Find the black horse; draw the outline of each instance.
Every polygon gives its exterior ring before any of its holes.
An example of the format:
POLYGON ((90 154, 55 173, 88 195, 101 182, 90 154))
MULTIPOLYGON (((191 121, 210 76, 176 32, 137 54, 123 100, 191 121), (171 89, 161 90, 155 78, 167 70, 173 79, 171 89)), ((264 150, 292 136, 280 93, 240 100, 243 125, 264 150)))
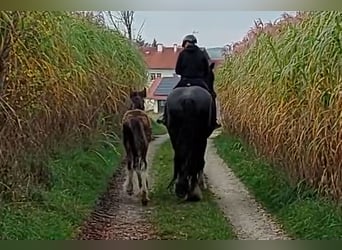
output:
MULTIPOLYGON (((175 89, 167 96, 166 125, 174 151, 174 176, 169 186, 176 180, 176 185, 175 192, 178 197, 184 199, 197 201, 201 199, 201 191, 199 187, 199 179, 203 177, 203 171, 205 163, 205 153, 207 145, 207 140, 215 128, 212 122, 214 100, 208 90, 199 86, 190 86, 186 87, 179 87, 175 89)), ((206 81, 207 85, 213 86, 214 76, 213 70, 214 64, 211 64, 209 77, 206 81)))

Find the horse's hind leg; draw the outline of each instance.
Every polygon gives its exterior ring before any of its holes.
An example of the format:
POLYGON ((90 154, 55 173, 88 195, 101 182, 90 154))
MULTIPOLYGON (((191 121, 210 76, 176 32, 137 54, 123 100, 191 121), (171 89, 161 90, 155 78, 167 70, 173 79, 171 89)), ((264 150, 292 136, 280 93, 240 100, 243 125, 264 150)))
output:
POLYGON ((190 194, 189 196, 194 200, 197 201, 202 199, 202 194, 200 186, 203 190, 206 186, 204 178, 205 154, 205 150, 207 145, 207 140, 204 140, 198 144, 197 158, 192 160, 196 160, 194 172, 192 173, 190 194))
POLYGON ((204 156, 201 161, 200 159, 199 166, 200 169, 199 174, 199 185, 202 190, 206 190, 207 188, 206 179, 205 181, 204 169, 205 163, 204 156))
POLYGON ((137 175, 138 183, 139 190, 141 190, 142 186, 142 181, 141 170, 139 166, 139 163, 137 163, 136 166, 136 171, 137 175))
POLYGON ((178 176, 178 169, 180 165, 180 160, 179 153, 175 152, 174 159, 174 170, 173 177, 167 187, 168 190, 171 191, 171 189, 178 176))
POLYGON ((146 159, 143 159, 142 161, 143 165, 141 169, 141 177, 142 181, 141 194, 141 199, 142 205, 146 206, 149 200, 148 193, 148 178, 147 167, 147 163, 146 159))
POLYGON ((206 190, 207 188, 207 186, 204 175, 204 171, 202 171, 204 170, 200 171, 199 176, 199 185, 202 190, 206 190))
POLYGON ((204 173, 205 161, 205 153, 207 145, 207 140, 204 140, 200 145, 200 146, 198 154, 199 155, 202 157, 198 159, 198 163, 199 177, 199 185, 202 190, 206 190, 207 188, 207 186, 204 173))
POLYGON ((188 194, 187 200, 190 201, 198 201, 202 199, 202 193, 200 188, 198 184, 198 180, 197 176, 192 176, 191 180, 190 189, 189 196, 188 194))
POLYGON ((127 194, 131 196, 133 193, 133 174, 134 172, 132 159, 131 157, 127 157, 127 179, 125 187, 126 185, 126 190, 127 194))

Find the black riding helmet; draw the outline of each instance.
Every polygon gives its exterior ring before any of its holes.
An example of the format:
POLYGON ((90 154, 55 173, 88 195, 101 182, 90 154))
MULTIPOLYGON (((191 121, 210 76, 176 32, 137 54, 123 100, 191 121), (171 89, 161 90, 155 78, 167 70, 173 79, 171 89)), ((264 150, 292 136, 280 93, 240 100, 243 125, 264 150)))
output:
POLYGON ((193 43, 191 44, 195 44, 197 43, 197 39, 194 35, 190 34, 191 35, 186 35, 183 40, 182 45, 182 47, 184 47, 186 42, 193 43))

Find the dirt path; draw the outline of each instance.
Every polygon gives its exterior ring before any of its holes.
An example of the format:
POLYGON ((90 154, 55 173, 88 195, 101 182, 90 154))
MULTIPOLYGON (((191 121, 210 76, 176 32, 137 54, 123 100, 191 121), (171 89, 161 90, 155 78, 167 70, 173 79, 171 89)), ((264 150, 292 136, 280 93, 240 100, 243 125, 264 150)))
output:
MULTIPOLYGON (((123 185, 125 181, 125 170, 123 166, 117 172, 113 177, 108 186, 107 190, 99 201, 94 211, 90 216, 81 229, 79 234, 76 238, 79 240, 139 240, 158 239, 158 237, 153 226, 147 220, 145 214, 150 212, 151 207, 142 207, 139 199, 134 195, 130 197, 123 190, 123 185)), ((159 145, 167 139, 167 136, 156 137, 150 145, 148 153, 148 157, 149 167, 152 162, 155 152, 159 145)), ((152 179, 149 184, 153 185, 152 179)))
MULTIPOLYGON (((232 224, 239 239, 260 240, 289 239, 281 229, 253 198, 248 192, 244 186, 218 155, 211 139, 209 139, 206 155, 206 164, 205 173, 208 180, 209 187, 217 198, 217 201, 222 210, 232 224)), ((94 211, 81 229, 79 235, 75 238, 83 240, 101 240, 106 239, 123 240, 159 239, 155 230, 154 226, 149 223, 146 218, 146 213, 151 212, 152 207, 142 207, 139 199, 135 196, 129 197, 123 190, 123 186, 125 179, 125 170, 122 165, 110 182, 107 190, 98 203, 94 211)), ((148 154, 148 158, 149 164, 151 164, 157 148, 169 137, 165 135, 158 137, 151 143, 148 154)), ((150 174, 150 182, 153 186, 153 181, 150 174)))
POLYGON ((214 193, 217 198, 217 202, 235 229, 235 231, 239 239, 250 240, 264 240, 289 239, 277 224, 273 221, 271 217, 253 198, 248 192, 246 188, 227 166, 218 155, 215 147, 211 139, 209 139, 206 155, 206 161, 205 174, 208 180, 210 190, 214 193))

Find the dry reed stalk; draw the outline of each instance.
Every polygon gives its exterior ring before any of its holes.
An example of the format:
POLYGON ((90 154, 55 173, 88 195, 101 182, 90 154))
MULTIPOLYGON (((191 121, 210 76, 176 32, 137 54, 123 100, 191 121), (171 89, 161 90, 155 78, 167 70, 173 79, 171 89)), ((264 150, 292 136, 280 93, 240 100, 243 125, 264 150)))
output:
POLYGON ((11 39, 9 56, 5 58, 9 69, 6 74, 7 80, 6 85, 0 93, 0 198, 6 198, 14 200, 21 200, 29 198, 31 189, 37 185, 49 185, 49 173, 45 162, 54 145, 63 142, 72 142, 81 138, 101 133, 112 132, 114 126, 113 121, 118 119, 122 112, 124 99, 128 92, 129 88, 137 88, 143 86, 146 81, 146 69, 142 58, 137 49, 121 35, 106 28, 100 24, 95 24, 83 18, 77 17, 64 12, 18 12, 18 20, 12 20, 17 17, 7 12, 0 12, 0 24, 6 24, 12 27, 16 21, 15 29, 12 33, 17 35, 17 39, 11 39))
POLYGON ((263 25, 259 22, 243 41, 231 46, 231 50, 224 64, 219 70, 217 77, 218 90, 224 123, 227 130, 242 137, 257 148, 258 152, 287 171, 295 184, 302 180, 339 201, 342 196, 342 142, 341 132, 342 128, 342 100, 341 96, 342 70, 342 35, 341 28, 342 12, 303 12, 294 17, 287 16, 274 24, 263 25))

